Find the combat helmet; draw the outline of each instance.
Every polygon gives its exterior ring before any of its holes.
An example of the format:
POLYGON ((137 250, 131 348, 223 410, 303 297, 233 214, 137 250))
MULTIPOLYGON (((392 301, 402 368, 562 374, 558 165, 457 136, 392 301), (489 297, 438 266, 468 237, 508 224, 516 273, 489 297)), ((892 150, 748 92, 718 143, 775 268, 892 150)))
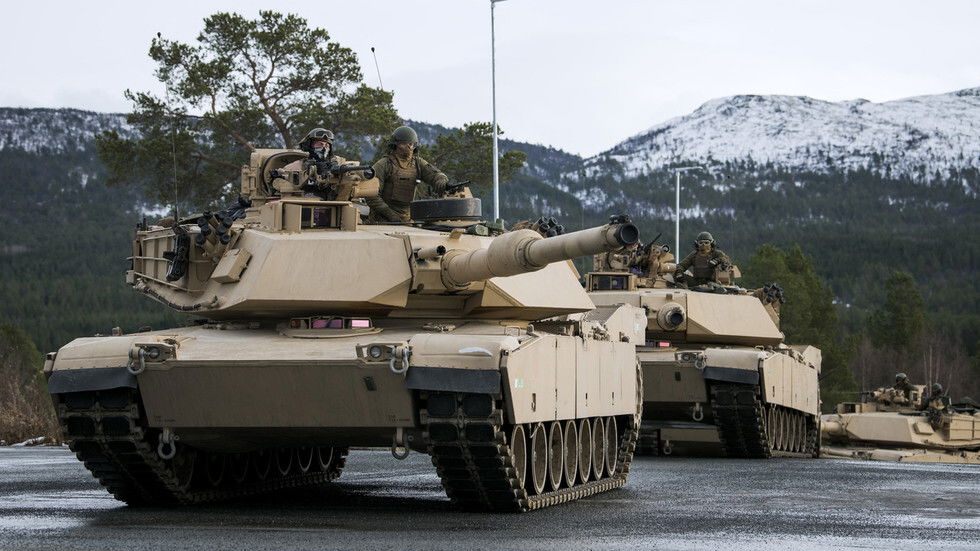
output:
POLYGON ((419 143, 418 136, 415 130, 407 126, 400 126, 394 130, 390 138, 390 143, 395 144, 402 142, 411 142, 417 144, 419 143))
POLYGON ((903 372, 900 372, 895 375, 896 382, 900 382, 905 381, 908 379, 908 375, 903 372))
POLYGON ((931 387, 932 393, 934 394, 938 394, 943 392, 943 388, 941 384, 939 383, 933 383, 931 387))
POLYGON ((705 240, 710 241, 710 248, 713 250, 717 246, 713 237, 710 233, 706 231, 701 231, 698 235, 693 244, 695 250, 700 250, 700 242, 705 240))

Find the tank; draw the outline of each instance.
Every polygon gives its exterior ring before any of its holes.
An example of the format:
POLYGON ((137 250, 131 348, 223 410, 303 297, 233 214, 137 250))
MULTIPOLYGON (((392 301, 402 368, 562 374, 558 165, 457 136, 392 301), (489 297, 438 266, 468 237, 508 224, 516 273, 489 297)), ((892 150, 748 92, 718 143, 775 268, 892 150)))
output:
POLYGON ((672 275, 677 265, 668 246, 651 246, 597 256, 594 263, 601 271, 589 273, 584 284, 596 305, 628 304, 646 310, 645 342, 637 348, 644 375, 644 408, 639 452, 657 454, 721 455, 744 458, 768 458, 774 456, 816 457, 819 452, 819 397, 820 349, 806 345, 786 345, 778 324, 782 290, 772 283, 759 290, 747 290, 732 284, 740 274, 736 266, 718 270, 715 277, 721 284, 707 289, 714 293, 674 285, 672 275))
POLYGON ((642 338, 642 311, 630 306, 593 307, 569 258, 622 248, 639 238, 633 224, 616 223, 546 239, 531 229, 504 233, 473 219, 480 200, 462 196, 412 205, 422 222, 391 225, 364 225, 357 199, 377 193, 378 183, 369 170, 336 170, 312 184, 303 181, 300 151, 257 150, 242 171, 242 198, 225 211, 192 216, 166 226, 141 224, 136 231, 127 281, 134 290, 171 308, 201 318, 188 327, 76 339, 47 356, 44 371, 69 448, 116 498, 132 505, 192 504, 328 482, 341 475, 349 447, 383 448, 400 460, 412 452, 429 454, 450 499, 461 508, 488 511, 525 511, 566 502, 624 485, 638 434, 642 386, 634 348, 642 338))
POLYGON ((939 409, 922 407, 926 386, 912 385, 912 389, 908 397, 892 388, 880 388, 863 394, 861 401, 839 403, 835 409, 835 413, 822 416, 823 456, 827 457, 906 462, 951 463, 980 464, 980 417, 974 404, 958 404, 939 409))

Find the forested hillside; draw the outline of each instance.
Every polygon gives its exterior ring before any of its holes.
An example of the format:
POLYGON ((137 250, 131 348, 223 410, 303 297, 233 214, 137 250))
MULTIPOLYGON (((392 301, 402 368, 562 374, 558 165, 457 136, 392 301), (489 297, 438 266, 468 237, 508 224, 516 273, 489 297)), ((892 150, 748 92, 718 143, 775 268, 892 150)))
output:
MULTIPOLYGON (((947 166, 927 182, 914 174, 895 176, 872 159, 862 169, 836 169, 831 163, 811 170, 764 163, 694 159, 708 170, 686 173, 682 181, 682 250, 687 248, 698 231, 711 230, 721 247, 744 266, 762 244, 769 243, 788 251, 798 245, 834 295, 843 329, 837 340, 863 331, 870 313, 885 302, 886 281, 897 271, 910 273, 923 300, 924 318, 948 348, 975 359, 980 335, 980 287, 977 276, 980 259, 980 208, 976 190, 980 188, 980 171, 969 164, 947 166)), ((147 205, 139 190, 105 186, 105 171, 98 160, 90 137, 102 127, 125 130, 122 116, 59 110, 0 109, 0 320, 24 328, 42 352, 52 350, 76 336, 108 332, 116 325, 129 332, 146 325, 160 327, 182 322, 182 317, 131 291, 124 281, 132 229, 147 211, 163 212, 155 205, 147 205)), ((673 245, 674 176, 666 166, 631 172, 616 158, 601 155, 589 160, 548 147, 503 140, 501 148, 525 151, 528 163, 519 175, 501 186, 502 214, 508 223, 544 215, 555 216, 570 230, 605 222, 611 214, 630 213, 648 240, 662 232, 661 242, 673 245)), ((449 130, 437 125, 414 123, 424 143, 449 130)), ((370 155, 365 144, 347 146, 364 160, 370 155)), ((492 204, 484 197, 485 213, 492 204)))

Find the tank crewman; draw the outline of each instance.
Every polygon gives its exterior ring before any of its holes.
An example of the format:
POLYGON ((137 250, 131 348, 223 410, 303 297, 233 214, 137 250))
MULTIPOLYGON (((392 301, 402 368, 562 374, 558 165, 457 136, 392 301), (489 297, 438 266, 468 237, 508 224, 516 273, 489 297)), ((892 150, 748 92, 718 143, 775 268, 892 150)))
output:
POLYGON ((909 381, 907 374, 903 373, 899 373, 895 375, 896 381, 893 387, 893 393, 896 397, 900 396, 904 396, 906 403, 908 403, 911 397, 911 393, 914 389, 909 381))
POLYGON ((619 251, 608 252, 595 255, 593 259, 595 271, 608 271, 637 273, 639 266, 639 261, 640 243, 636 242, 619 251))
POLYGON ((695 242, 695 250, 678 263, 674 275, 675 282, 686 278, 685 283, 692 287, 712 283, 717 285, 715 270, 718 267, 725 268, 731 266, 732 262, 728 255, 718 249, 712 236, 709 232, 705 231, 699 234, 695 242), (689 267, 692 271, 694 276, 685 278, 684 273, 689 267))
POLYGON ((450 179, 438 169, 417 155, 418 141, 417 133, 409 126, 401 126, 394 130, 387 146, 387 154, 372 166, 380 182, 379 197, 368 197, 366 201, 371 210, 368 220, 376 223, 409 221, 409 205, 417 196, 438 196, 444 194, 450 179))
POLYGON ((298 144, 298 148, 308 154, 307 158, 294 161, 284 166, 282 170, 291 171, 301 170, 305 172, 310 180, 316 180, 318 175, 314 168, 316 164, 328 161, 341 162, 345 160, 332 155, 332 146, 334 139, 334 134, 329 130, 320 127, 310 130, 298 144))
POLYGON ((941 384, 935 382, 931 388, 931 393, 928 397, 924 397, 921 408, 925 411, 931 425, 936 429, 940 428, 942 421, 942 414, 946 412, 950 404, 950 398, 944 395, 944 390, 941 384))

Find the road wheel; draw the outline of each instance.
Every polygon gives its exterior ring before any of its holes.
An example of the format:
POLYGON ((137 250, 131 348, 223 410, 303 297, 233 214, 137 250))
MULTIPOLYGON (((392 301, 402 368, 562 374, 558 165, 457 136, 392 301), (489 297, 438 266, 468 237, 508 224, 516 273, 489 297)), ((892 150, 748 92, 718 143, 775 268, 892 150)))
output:
POLYGON ((575 420, 567 420, 564 425, 564 440, 563 444, 564 460, 564 482, 567 487, 571 487, 575 485, 578 469, 579 448, 578 429, 575 420))
POLYGON ((615 473, 618 456, 619 443, 618 436, 618 431, 615 417, 607 417, 605 424, 606 447, 605 460, 605 468, 608 475, 611 476, 615 473))
POLYGON ((297 449, 297 465, 301 473, 308 473, 312 466, 314 459, 314 448, 310 447, 301 447, 297 449))
POLYGON ((562 483, 564 462, 564 441, 562 433, 562 425, 560 421, 550 422, 548 431, 549 453, 548 459, 549 467, 549 484, 552 491, 559 489, 562 483))
POLYGON ((236 454, 232 454, 229 460, 229 467, 228 467, 231 478, 237 486, 246 482, 250 471, 249 453, 238 453, 236 454))
POLYGON ((251 458, 254 471, 258 480, 263 481, 267 479, 272 469, 273 453, 267 449, 263 449, 251 453, 251 458))
POLYGON ((208 452, 205 461, 205 473, 208 484, 212 487, 219 487, 225 479, 227 460, 226 454, 220 453, 208 452))
POLYGON ((275 458, 275 463, 277 471, 280 477, 284 477, 288 475, 292 469, 295 456, 295 450, 292 448, 280 448, 276 451, 275 458))
POLYGON ((521 487, 525 487, 527 470, 527 446, 525 432, 522 425, 515 425, 511 431, 510 440, 511 455, 516 472, 515 475, 521 487))
POLYGON ((529 489, 536 495, 542 494, 547 483, 548 471, 548 463, 549 447, 548 436, 543 423, 537 423, 532 430, 530 463, 531 467, 531 486, 529 489))
POLYGON ((593 440, 592 463, 593 476, 597 480, 602 479, 606 471, 604 470, 606 445, 605 426, 603 419, 596 417, 592 423, 592 436, 593 440))
POLYGON ((584 483, 589 481, 592 470, 592 463, 591 465, 593 443, 592 442, 592 425, 589 419, 580 419, 578 430, 579 448, 578 469, 580 482, 584 483))

